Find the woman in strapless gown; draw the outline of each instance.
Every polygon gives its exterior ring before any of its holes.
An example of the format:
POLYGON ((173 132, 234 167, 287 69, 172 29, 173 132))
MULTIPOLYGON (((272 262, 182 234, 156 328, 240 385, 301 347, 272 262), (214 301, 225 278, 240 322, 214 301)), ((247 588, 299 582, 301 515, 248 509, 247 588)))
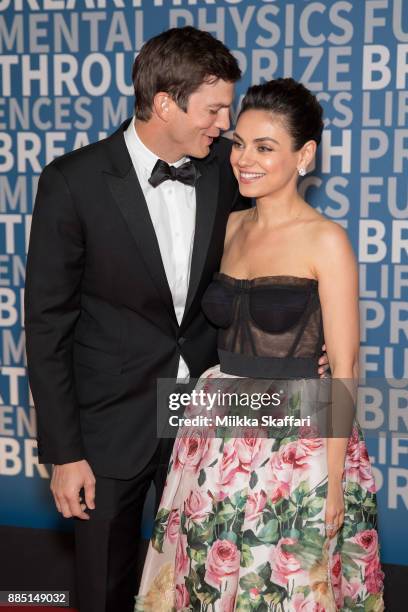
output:
MULTIPOLYGON (((354 418, 348 439, 312 436, 309 428, 283 428, 280 434, 248 430, 237 436, 228 429, 217 435, 209 428, 183 428, 175 442, 165 487, 150 542, 135 611, 195 610, 212 612, 253 611, 331 612, 337 610, 383 611, 383 577, 379 557, 375 485, 365 442, 358 421, 354 418)), ((203 374, 196 388, 215 392, 224 381, 223 392, 230 392, 247 377, 259 381, 258 392, 285 381, 286 406, 297 416, 309 408, 315 396, 320 348, 325 340, 334 379, 356 379, 358 356, 358 297, 355 260, 344 231, 312 210, 297 194, 295 171, 302 175, 313 158, 322 131, 322 110, 312 93, 291 79, 279 79, 249 89, 243 102, 234 138, 231 162, 243 194, 256 199, 255 209, 232 214, 228 225, 221 270, 206 291, 202 305, 207 318, 218 328, 219 364, 203 374)))

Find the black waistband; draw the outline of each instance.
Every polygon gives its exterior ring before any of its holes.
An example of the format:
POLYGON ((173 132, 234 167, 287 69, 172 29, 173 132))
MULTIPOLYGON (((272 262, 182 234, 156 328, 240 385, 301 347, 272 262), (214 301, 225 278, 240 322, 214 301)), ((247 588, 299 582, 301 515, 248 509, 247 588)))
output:
POLYGON ((222 349, 218 349, 221 372, 238 376, 253 378, 278 378, 283 379, 306 378, 318 378, 318 358, 282 357, 284 358, 256 356, 248 355, 226 351, 222 349))

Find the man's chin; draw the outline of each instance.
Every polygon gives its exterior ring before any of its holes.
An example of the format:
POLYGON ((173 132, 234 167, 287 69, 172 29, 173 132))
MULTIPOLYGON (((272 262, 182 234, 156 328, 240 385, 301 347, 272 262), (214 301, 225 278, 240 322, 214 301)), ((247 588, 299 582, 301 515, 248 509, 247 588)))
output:
POLYGON ((210 147, 201 147, 198 149, 196 149, 188 153, 188 157, 193 157, 196 159, 204 159, 210 152, 210 147))

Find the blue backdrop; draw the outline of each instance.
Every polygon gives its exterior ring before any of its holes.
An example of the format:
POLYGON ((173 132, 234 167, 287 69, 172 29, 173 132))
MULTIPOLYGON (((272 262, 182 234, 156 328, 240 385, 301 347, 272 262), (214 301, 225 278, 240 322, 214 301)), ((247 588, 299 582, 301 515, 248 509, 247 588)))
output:
POLYGON ((211 32, 233 50, 243 70, 232 112, 233 121, 247 85, 278 76, 294 76, 317 94, 325 109, 326 127, 315 170, 302 181, 301 189, 307 200, 329 217, 347 228, 360 262, 362 335, 361 374, 368 377, 361 390, 359 410, 379 488, 380 528, 383 562, 408 564, 408 550, 403 539, 408 503, 408 394, 405 381, 408 377, 408 220, 407 183, 408 131, 405 126, 408 109, 408 3, 400 0, 335 1, 267 0, 0 0, 0 356, 2 368, 0 378, 0 524, 67 528, 69 522, 59 520, 49 494, 49 467, 37 465, 34 411, 28 388, 25 365, 23 318, 24 269, 34 197, 41 167, 58 155, 108 135, 133 111, 131 68, 134 57, 145 40, 170 26, 192 25, 211 32))

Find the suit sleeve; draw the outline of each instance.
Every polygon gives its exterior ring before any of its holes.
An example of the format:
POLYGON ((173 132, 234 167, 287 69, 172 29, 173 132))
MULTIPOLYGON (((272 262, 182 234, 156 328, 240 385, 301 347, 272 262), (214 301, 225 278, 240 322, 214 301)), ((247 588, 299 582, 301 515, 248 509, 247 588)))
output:
POLYGON ((75 209, 73 199, 63 175, 53 163, 46 167, 41 175, 33 214, 26 274, 25 303, 25 319, 26 341, 29 380, 37 414, 38 440, 38 453, 40 463, 62 464, 83 459, 84 455, 79 418, 79 408, 75 390, 72 359, 74 330, 80 313, 80 291, 84 262, 84 239, 80 221, 75 209))

